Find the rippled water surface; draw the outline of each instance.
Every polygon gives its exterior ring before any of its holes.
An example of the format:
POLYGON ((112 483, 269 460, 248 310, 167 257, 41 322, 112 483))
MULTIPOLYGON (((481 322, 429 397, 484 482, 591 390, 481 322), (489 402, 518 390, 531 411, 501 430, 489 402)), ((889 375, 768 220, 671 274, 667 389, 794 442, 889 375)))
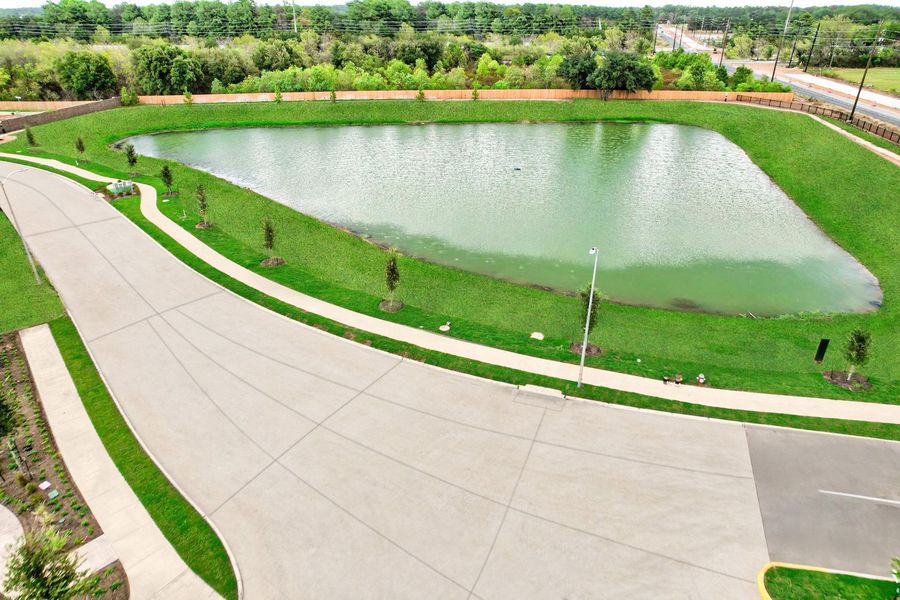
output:
POLYGON ((614 300, 635 304, 763 315, 808 311, 860 311, 872 309, 882 296, 876 280, 865 268, 823 234, 785 194, 736 146, 714 131, 666 124, 468 124, 464 125, 365 126, 234 129, 172 133, 134 138, 133 143, 140 154, 178 160, 252 189, 301 211, 429 260, 513 280, 573 291, 589 282, 592 263, 587 249, 596 244, 601 250, 598 287, 614 300))

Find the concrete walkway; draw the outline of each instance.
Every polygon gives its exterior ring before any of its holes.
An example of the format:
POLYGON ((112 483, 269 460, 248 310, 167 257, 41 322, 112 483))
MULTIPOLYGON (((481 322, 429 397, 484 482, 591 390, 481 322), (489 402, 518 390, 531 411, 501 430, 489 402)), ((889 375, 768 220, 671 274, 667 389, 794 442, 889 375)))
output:
POLYGON ((6 566, 13 547, 21 538, 24 532, 23 528, 17 516, 5 506, 0 505, 0 589, 2 589, 6 576, 7 571, 6 566))
POLYGON ((102 568, 118 558, 127 572, 132 600, 153 599, 165 600, 219 598, 217 594, 187 567, 163 535, 117 469, 104 448, 86 412, 48 326, 43 325, 20 331, 20 337, 37 390, 55 440, 75 483, 81 492, 104 533, 78 550, 85 560, 85 568, 102 568))
MULTIPOLYGON (((215 527, 233 553, 247 599, 517 599, 602 598, 755 599, 757 571, 772 558, 805 564, 820 557, 828 568, 884 574, 900 534, 900 492, 887 476, 900 462, 900 443, 742 425, 565 399, 408 361, 290 320, 224 290, 175 259, 106 202, 62 177, 31 169, 6 184, 24 236, 63 299, 107 385, 136 436, 163 470, 215 527), (773 455, 827 456, 821 468, 783 469, 773 455), (777 441, 778 453, 764 451, 777 441)), ((0 164, 0 177, 15 168, 0 164)))
MULTIPOLYGON (((572 381, 577 380, 578 366, 505 351, 390 322, 334 305, 279 284, 238 265, 212 249, 159 211, 155 189, 141 183, 141 211, 146 218, 192 253, 222 272, 270 296, 309 312, 320 315, 345 325, 433 350, 486 363, 572 381)), ((659 380, 594 368, 585 368, 584 383, 689 403, 733 409, 900 424, 900 405, 893 405, 781 395, 690 386, 665 385, 659 380)), ((27 158, 28 160, 96 180, 107 180, 88 171, 49 159, 27 158)), ((26 158, 21 156, 0 153, 0 157, 26 158)))

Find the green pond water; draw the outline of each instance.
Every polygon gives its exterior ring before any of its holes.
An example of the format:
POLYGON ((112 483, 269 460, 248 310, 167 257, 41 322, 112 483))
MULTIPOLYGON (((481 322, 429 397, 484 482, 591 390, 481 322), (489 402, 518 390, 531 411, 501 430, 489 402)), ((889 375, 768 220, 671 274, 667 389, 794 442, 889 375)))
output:
POLYGON ((589 247, 600 247, 598 287, 609 298, 624 303, 716 312, 770 315, 811 311, 867 311, 879 306, 882 295, 876 279, 854 258, 831 241, 737 146, 713 131, 677 124, 488 124, 310 127, 225 129, 140 136, 131 140, 140 154, 177 160, 258 192, 302 212, 428 260, 505 279, 570 291, 589 284, 592 265, 589 247))

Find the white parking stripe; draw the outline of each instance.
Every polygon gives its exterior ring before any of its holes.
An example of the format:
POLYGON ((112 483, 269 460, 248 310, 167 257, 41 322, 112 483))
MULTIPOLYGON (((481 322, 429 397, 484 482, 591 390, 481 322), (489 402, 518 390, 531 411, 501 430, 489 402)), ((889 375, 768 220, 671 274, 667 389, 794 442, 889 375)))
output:
POLYGON ((900 501, 868 496, 854 494, 820 489, 819 492, 823 494, 839 496, 885 504, 897 506, 900 506, 900 501))

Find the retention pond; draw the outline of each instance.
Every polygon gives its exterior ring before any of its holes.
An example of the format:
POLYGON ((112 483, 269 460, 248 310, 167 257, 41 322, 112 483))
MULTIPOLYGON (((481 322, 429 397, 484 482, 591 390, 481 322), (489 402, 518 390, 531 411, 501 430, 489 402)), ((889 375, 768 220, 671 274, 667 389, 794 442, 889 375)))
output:
POLYGON ((226 129, 143 135, 132 140, 139 154, 179 161, 251 189, 302 212, 426 260, 507 279, 571 292, 589 283, 592 264, 589 247, 600 247, 598 289, 617 302, 713 312, 771 315, 808 311, 837 312, 867 311, 877 306, 882 296, 876 278, 853 257, 828 238, 740 148, 716 132, 681 125, 592 123, 588 124, 511 124, 401 125, 226 129))

